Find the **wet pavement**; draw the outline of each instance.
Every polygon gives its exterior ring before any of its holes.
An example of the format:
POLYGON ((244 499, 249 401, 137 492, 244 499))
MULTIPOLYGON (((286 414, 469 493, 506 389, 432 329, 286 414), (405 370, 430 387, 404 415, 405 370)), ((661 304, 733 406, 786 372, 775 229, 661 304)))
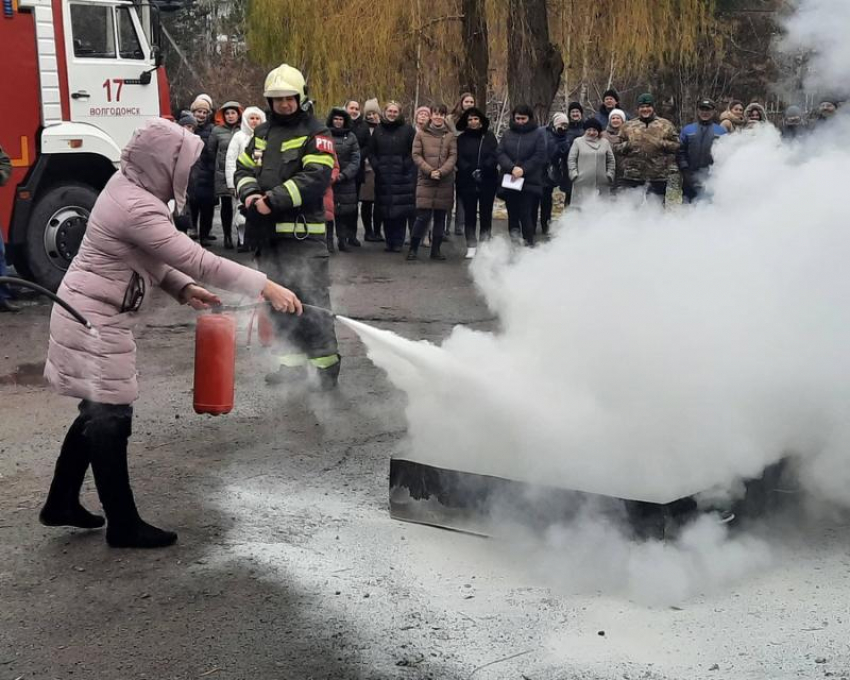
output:
MULTIPOLYGON (((75 416, 75 402, 48 392, 39 378, 47 343, 48 305, 27 297, 22 313, 0 318, 0 680, 130 679, 299 680, 396 679, 553 680, 850 677, 846 593, 850 578, 850 540, 845 527, 830 525, 828 541, 813 537, 785 569, 767 570, 733 592, 701 595, 682 607, 647 608, 612 592, 570 593, 534 571, 520 551, 468 536, 394 521, 387 514, 389 457, 406 448, 405 399, 370 362, 360 341, 346 328, 338 327, 344 364, 339 393, 316 394, 304 389, 267 389, 262 378, 273 362, 256 340, 246 349, 248 314, 240 316, 236 408, 226 417, 197 416, 192 410, 193 312, 158 294, 138 327, 140 387, 130 453, 137 502, 145 519, 179 532, 180 542, 171 549, 149 552, 109 550, 101 533, 42 528, 36 520, 64 433, 75 416)), ((448 262, 407 262, 373 244, 332 259, 334 309, 406 336, 439 342, 460 322, 485 330, 496 324, 471 284, 459 237, 452 237, 448 262)), ((84 504, 99 508, 91 480, 85 482, 84 504)))

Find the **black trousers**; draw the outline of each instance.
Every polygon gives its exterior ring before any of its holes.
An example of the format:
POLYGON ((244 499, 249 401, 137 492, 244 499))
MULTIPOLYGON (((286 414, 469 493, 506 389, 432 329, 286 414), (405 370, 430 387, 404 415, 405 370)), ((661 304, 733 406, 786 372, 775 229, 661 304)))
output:
POLYGON ((352 239, 356 238, 357 230, 357 213, 355 211, 350 214, 339 216, 335 219, 336 231, 336 235, 338 239, 343 240, 352 239))
MULTIPOLYGON (((324 235, 300 240, 293 238, 274 238, 257 252, 259 269, 268 275, 270 279, 292 290, 303 303, 327 309, 331 307, 330 290, 329 255, 324 235)), ((305 309, 302 316, 272 311, 272 318, 280 351, 279 358, 282 365, 290 367, 310 363, 320 369, 331 368, 339 362, 338 346, 333 317, 327 313, 305 309)))
POLYGON ((228 196, 224 196, 220 198, 220 214, 222 225, 222 229, 224 236, 228 239, 232 237, 232 229, 234 214, 233 198, 228 196))
POLYGON ((658 196, 662 199, 662 204, 665 200, 667 187, 667 180, 636 180, 622 179, 622 186, 624 189, 639 188, 645 188, 647 194, 658 196))
POLYGON ((387 246, 391 248, 399 249, 403 247, 408 223, 408 217, 405 216, 396 218, 387 218, 383 219, 383 224, 387 246))
POLYGON ((445 233, 448 210, 426 209, 417 209, 416 214, 416 219, 410 236, 421 239, 428 233, 429 224, 433 218, 433 239, 442 239, 445 233))
POLYGON ((370 235, 380 236, 381 232, 381 219, 375 207, 375 202, 365 200, 361 202, 361 219, 363 223, 365 234, 370 235))
MULTIPOLYGON (((552 215, 554 187, 550 187, 544 186, 539 201, 539 222, 543 235, 548 234, 552 215)), ((537 220, 535 215, 535 226, 537 220)))
POLYGON ((191 198, 189 204, 191 216, 191 221, 193 229, 198 230, 200 239, 206 239, 211 233, 216 202, 200 201, 191 198))
POLYGON ((535 228, 533 218, 533 209, 537 196, 528 192, 507 190, 505 194, 505 200, 508 214, 509 232, 512 237, 517 237, 521 234, 523 239, 527 245, 533 245, 535 228))
POLYGON ((493 209, 496 191, 496 187, 484 186, 477 189, 467 190, 458 193, 463 204, 465 235, 468 247, 477 247, 479 237, 483 242, 491 238, 493 209), (476 222, 480 223, 480 230, 477 234, 476 222))

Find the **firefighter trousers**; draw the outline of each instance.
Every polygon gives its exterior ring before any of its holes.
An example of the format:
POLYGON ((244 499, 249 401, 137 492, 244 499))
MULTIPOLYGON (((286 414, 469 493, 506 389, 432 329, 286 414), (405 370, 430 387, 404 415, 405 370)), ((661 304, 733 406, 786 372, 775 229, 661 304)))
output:
MULTIPOLYGON (((326 309, 331 307, 330 292, 329 253, 324 236, 312 236, 303 240, 292 238, 274 238, 260 248, 257 255, 259 268, 273 281, 293 291, 303 303, 326 309)), ((326 313, 305 309, 302 316, 278 312, 272 312, 280 365, 287 368, 310 365, 319 370, 333 369, 337 371, 340 359, 333 317, 326 313)))

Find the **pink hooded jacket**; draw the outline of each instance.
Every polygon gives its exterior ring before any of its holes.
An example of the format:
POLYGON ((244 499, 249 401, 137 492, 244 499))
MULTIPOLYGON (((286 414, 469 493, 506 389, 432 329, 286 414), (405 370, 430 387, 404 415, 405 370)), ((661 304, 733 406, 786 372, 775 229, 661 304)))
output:
POLYGON ((91 332, 56 304, 52 309, 45 377, 59 394, 110 404, 131 404, 138 396, 135 361, 137 352, 132 330, 145 291, 156 284, 177 299, 185 286, 197 279, 257 299, 266 283, 266 275, 212 254, 175 229, 167 203, 173 197, 180 211, 185 203, 190 170, 204 148, 200 138, 163 119, 153 119, 138 129, 123 152, 121 169, 108 182, 94 206, 82 244, 57 292, 93 324, 95 332, 91 332))

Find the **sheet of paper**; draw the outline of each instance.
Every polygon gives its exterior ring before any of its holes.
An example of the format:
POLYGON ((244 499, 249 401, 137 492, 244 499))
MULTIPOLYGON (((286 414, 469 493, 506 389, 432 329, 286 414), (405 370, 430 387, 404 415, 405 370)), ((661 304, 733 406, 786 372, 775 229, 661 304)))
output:
POLYGON ((504 188, 518 191, 522 190, 524 183, 524 177, 516 178, 509 174, 505 174, 503 177, 502 186, 504 188))

